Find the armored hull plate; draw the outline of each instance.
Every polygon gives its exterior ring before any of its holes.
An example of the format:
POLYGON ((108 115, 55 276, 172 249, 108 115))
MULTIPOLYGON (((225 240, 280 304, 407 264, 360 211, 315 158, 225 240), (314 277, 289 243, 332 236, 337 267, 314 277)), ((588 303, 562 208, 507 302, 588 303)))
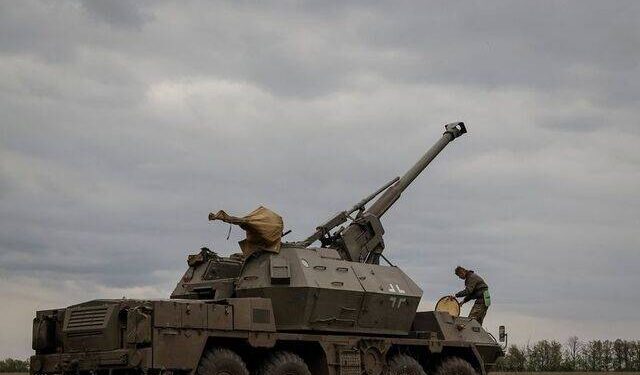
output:
POLYGON ((423 291, 398 268, 394 267, 359 263, 341 260, 332 250, 307 248, 283 248, 279 254, 264 253, 247 261, 238 281, 236 292, 238 297, 256 297, 271 298, 277 329, 295 331, 314 330, 336 332, 353 332, 403 335, 409 331, 423 291))

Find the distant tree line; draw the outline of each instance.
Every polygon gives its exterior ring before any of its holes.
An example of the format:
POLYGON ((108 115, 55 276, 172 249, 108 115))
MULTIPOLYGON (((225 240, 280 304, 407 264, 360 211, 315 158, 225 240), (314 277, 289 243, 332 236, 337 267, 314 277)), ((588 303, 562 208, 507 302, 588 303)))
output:
POLYGON ((21 360, 8 358, 4 360, 0 360, 0 372, 4 373, 15 372, 29 372, 29 362, 21 360))
POLYGON ((511 345, 507 350, 505 357, 500 359, 497 365, 499 371, 524 371, 528 372, 557 371, 592 371, 596 372, 615 371, 622 372, 629 371, 640 372, 640 341, 614 340, 595 340, 582 342, 574 336, 565 341, 564 345, 554 340, 550 341, 546 340, 539 341, 532 345, 521 346, 511 345))

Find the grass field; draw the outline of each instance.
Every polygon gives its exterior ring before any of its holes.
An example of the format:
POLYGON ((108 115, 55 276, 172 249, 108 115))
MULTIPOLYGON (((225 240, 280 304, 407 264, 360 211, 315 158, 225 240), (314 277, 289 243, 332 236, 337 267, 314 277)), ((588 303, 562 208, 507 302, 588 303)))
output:
POLYGON ((590 374, 588 375, 607 374, 633 375, 640 375, 640 372, 492 372, 491 375, 583 375, 590 374))
MULTIPOLYGON (((491 375, 592 375, 605 374, 612 375, 610 374, 631 375, 640 375, 640 372, 622 372, 618 373, 614 372, 492 372, 491 375)), ((0 373, 0 375, 28 375, 28 373, 0 373)))
MULTIPOLYGON (((640 375, 640 372, 622 372, 618 373, 614 372, 492 372, 491 375, 592 375, 605 374, 612 375, 610 374, 631 375, 640 375)), ((0 375, 28 375, 28 373, 0 373, 0 375)))

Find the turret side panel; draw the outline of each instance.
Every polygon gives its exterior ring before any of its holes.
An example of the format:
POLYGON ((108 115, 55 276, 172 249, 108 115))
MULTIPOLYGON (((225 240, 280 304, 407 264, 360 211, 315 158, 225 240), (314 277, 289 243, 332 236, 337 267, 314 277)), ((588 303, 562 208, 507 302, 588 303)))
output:
POLYGON ((360 263, 351 263, 352 267, 365 292, 365 298, 360 312, 359 321, 360 327, 383 327, 387 329, 408 332, 410 329, 422 295, 422 290, 414 283, 398 268, 360 263))
POLYGON ((333 332, 351 332, 393 334, 407 334, 410 329, 422 292, 402 271, 395 267, 356 263, 325 256, 321 249, 294 248, 283 248, 280 254, 263 254, 256 258, 250 259, 243 270, 236 291, 238 297, 261 297, 271 299, 278 330, 313 330, 333 332))

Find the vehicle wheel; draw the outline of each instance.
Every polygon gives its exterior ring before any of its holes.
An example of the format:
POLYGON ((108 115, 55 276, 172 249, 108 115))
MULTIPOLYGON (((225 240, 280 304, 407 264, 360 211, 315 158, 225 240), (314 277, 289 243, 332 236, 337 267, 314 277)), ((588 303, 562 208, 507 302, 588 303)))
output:
POLYGON ((470 363, 463 359, 457 357, 453 357, 443 361, 436 372, 436 375, 477 375, 476 371, 470 363))
POLYGON ((249 375, 249 372, 245 363, 241 357, 231 350, 223 348, 213 348, 206 351, 201 359, 196 372, 197 375, 249 375))
POLYGON ((426 375, 425 371, 421 365, 417 360, 410 356, 405 354, 398 354, 393 357, 389 362, 390 375, 426 375))
POLYGON ((312 375, 308 367, 302 358, 299 356, 290 352, 281 351, 275 353, 268 358, 262 366, 259 373, 261 375, 312 375))

